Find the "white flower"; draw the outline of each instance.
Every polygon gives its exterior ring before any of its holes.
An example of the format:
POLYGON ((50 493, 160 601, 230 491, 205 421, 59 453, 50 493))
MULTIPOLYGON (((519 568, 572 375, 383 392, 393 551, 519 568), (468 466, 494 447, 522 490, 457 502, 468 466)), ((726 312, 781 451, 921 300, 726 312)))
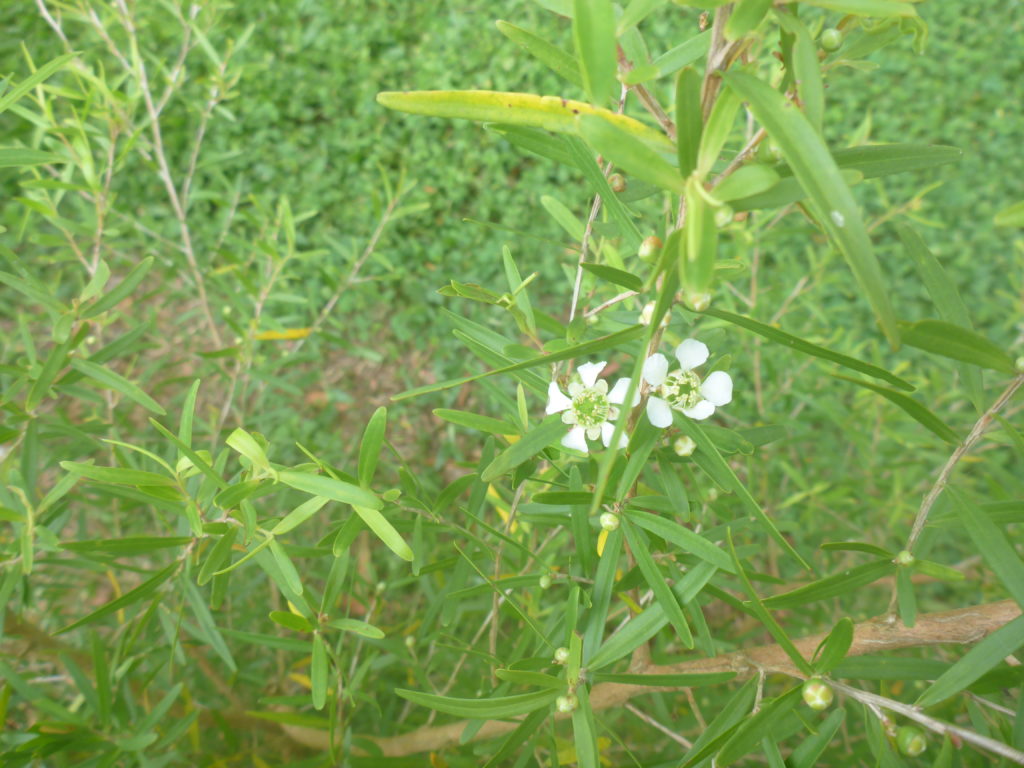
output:
MULTIPOLYGON (((606 362, 583 364, 577 368, 578 379, 574 379, 568 386, 569 397, 562 393, 556 382, 552 381, 549 385, 546 414, 562 413, 562 421, 572 427, 561 442, 563 446, 588 453, 587 440, 601 439, 605 447, 609 446, 615 428, 614 423, 619 415, 618 405, 623 405, 629 386, 629 378, 620 378, 609 393, 607 380, 598 380, 598 376, 605 366, 606 362)), ((620 435, 620 447, 624 448, 629 443, 626 435, 620 435)), ((632 406, 639 402, 639 392, 635 392, 632 406)))
POLYGON ((703 420, 712 415, 716 407, 728 404, 732 398, 732 380, 728 373, 721 371, 714 371, 703 381, 693 369, 707 361, 709 354, 708 346, 695 339, 687 339, 676 348, 675 354, 680 366, 677 371, 668 372, 669 363, 666 357, 660 353, 653 354, 645 362, 643 369, 643 378, 652 388, 647 405, 647 415, 652 425, 662 428, 671 426, 673 418, 672 411, 676 410, 695 420, 703 420))

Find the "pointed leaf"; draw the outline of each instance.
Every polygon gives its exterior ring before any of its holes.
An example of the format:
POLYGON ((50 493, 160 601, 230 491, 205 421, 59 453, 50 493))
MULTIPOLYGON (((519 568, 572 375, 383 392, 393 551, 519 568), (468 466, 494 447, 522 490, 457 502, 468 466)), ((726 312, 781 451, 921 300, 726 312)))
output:
POLYGON ((952 444, 956 444, 959 440, 955 432, 929 410, 912 398, 900 392, 865 381, 842 375, 832 374, 836 378, 850 382, 879 394, 902 409, 906 413, 944 441, 952 444))
POLYGON ((494 697, 487 699, 471 699, 442 696, 404 689, 394 689, 397 695, 415 704, 459 717, 478 719, 505 719, 528 713, 548 705, 560 694, 556 691, 547 690, 505 697, 494 697))
POLYGON ((947 322, 928 319, 911 324, 901 323, 901 332, 907 344, 931 353, 977 366, 1010 374, 1015 373, 1014 361, 1004 350, 989 340, 970 330, 947 322))
POLYGON ((615 16, 611 0, 574 0, 574 12, 572 26, 574 43, 580 67, 584 88, 591 102, 600 106, 605 106, 611 97, 616 83, 615 78, 617 68, 615 22, 615 16))

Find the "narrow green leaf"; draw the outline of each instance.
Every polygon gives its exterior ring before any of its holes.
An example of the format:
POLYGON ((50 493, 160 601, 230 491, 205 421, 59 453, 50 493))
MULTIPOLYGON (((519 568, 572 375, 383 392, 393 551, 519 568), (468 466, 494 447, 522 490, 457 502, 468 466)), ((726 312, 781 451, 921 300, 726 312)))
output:
POLYGON ((698 156, 703 130, 703 119, 701 101, 702 78, 693 67, 686 67, 680 71, 676 84, 676 115, 677 149, 679 172, 682 177, 689 177, 697 167, 698 156))
POLYGON ((614 333, 567 347, 554 352, 470 376, 449 380, 403 392, 392 397, 395 402, 420 395, 452 388, 493 375, 508 373, 579 357, 584 357, 611 348, 616 348, 643 335, 647 329, 642 325, 636 325, 614 333))
POLYGON ((684 762, 678 768, 692 768, 713 755, 734 729, 749 713, 757 695, 759 681, 757 676, 753 676, 736 691, 722 709, 702 732, 685 756, 684 762))
POLYGON ((774 187, 780 180, 779 173, 770 166, 756 163, 751 163, 742 166, 713 188, 712 194, 715 199, 724 202, 762 193, 774 187))
POLYGON ((948 486, 945 491, 953 503, 953 508, 978 552, 1002 583, 1014 600, 1024 608, 1024 563, 1002 530, 958 491, 948 486))
POLYGON ((283 578, 286 582, 289 589, 300 596, 303 592, 303 587, 302 582, 297 570, 283 547, 275 538, 271 537, 269 547, 283 578))
POLYGON ((225 441, 227 445, 249 460, 254 468, 265 470, 270 468, 269 461, 260 443, 248 432, 241 428, 236 428, 225 441))
POLYGON ((182 587, 202 634, 207 642, 214 650, 230 671, 235 674, 238 670, 237 665, 231 653, 218 628, 210 611, 196 587, 189 580, 183 580, 182 587))
POLYGON ((616 580, 616 572, 623 539, 623 535, 620 527, 609 534, 605 542, 605 546, 598 562, 592 593, 592 605, 586 616, 583 637, 583 661, 585 666, 596 669, 600 665, 595 661, 603 650, 602 640, 613 591, 613 586, 616 580))
POLYGON ((150 411, 160 415, 165 415, 166 411, 153 399, 134 383, 106 367, 85 359, 74 357, 70 360, 72 368, 108 388, 116 391, 150 411))
POLYGON ((177 572, 181 564, 175 561, 154 574, 140 585, 82 618, 56 631, 55 635, 63 634, 86 624, 96 621, 150 596, 155 593, 160 586, 177 572))
POLYGON ((1024 644, 1024 616, 1019 616, 1013 620, 986 637, 973 647, 936 680, 915 702, 915 706, 926 708, 934 705, 965 689, 987 672, 1018 651, 1024 644))
POLYGON ((113 467, 96 466, 86 463, 63 461, 59 465, 67 471, 97 482, 138 486, 174 486, 175 482, 172 478, 146 471, 113 467))
POLYGON ((797 95, 809 122, 818 134, 822 134, 822 121, 824 109, 824 88, 817 48, 805 24, 793 14, 782 12, 775 14, 784 29, 795 37, 792 49, 793 76, 797 91, 797 95))
POLYGON ((680 642, 687 648, 694 648, 694 640, 682 609, 651 554, 644 534, 634 528, 630 518, 626 517, 622 522, 622 527, 631 551, 644 578, 654 594, 655 603, 659 604, 678 635, 680 642))
POLYGON ((702 312, 748 330, 776 343, 808 355, 836 363, 847 368, 887 382, 905 391, 914 391, 914 387, 908 382, 881 368, 857 359, 811 343, 791 334, 748 317, 710 307, 702 312))
POLYGON ((64 541, 60 543, 61 548, 74 552, 107 554, 117 556, 128 556, 157 551, 162 549, 184 547, 192 542, 192 538, 183 536, 170 537, 154 536, 139 536, 114 539, 107 539, 72 541, 64 541))
POLYGON ((578 87, 583 87, 583 81, 577 61, 572 55, 530 31, 505 21, 499 20, 495 22, 499 31, 513 42, 557 74, 578 87))
POLYGON ((835 626, 819 647, 816 658, 812 660, 812 665, 816 674, 827 675, 843 660, 852 644, 854 632, 854 626, 852 620, 848 617, 844 617, 835 626))
POLYGON ((600 756, 598 748, 596 724, 590 703, 588 691, 586 685, 581 685, 576 690, 578 705, 572 713, 572 719, 577 768, 601 768, 600 756))
POLYGON ((386 518, 376 509, 353 504, 355 511, 370 530, 390 549, 399 557, 410 562, 414 559, 413 551, 398 532, 386 518))
POLYGON ((29 167, 34 165, 64 163, 68 162, 65 157, 46 151, 21 147, 0 147, 0 168, 17 167, 29 167))
POLYGON ((517 427, 506 421, 464 411, 445 409, 434 409, 433 414, 439 418, 454 424, 478 430, 489 434, 508 435, 516 435, 520 431, 517 427))
POLYGON ((178 439, 186 446, 191 447, 196 402, 201 381, 197 378, 191 386, 185 398, 182 408, 181 416, 178 433, 178 439))
POLYGON ((500 453, 485 469, 481 475, 481 480, 488 483, 508 472, 534 456, 557 439, 563 436, 567 431, 567 426, 563 423, 559 414, 552 414, 546 418, 536 427, 524 435, 517 441, 500 453))
POLYGON ((595 275, 601 279, 639 293, 643 291, 643 280, 639 277, 629 272, 604 265, 591 262, 581 262, 580 265, 583 269, 595 275))
POLYGON ((61 69, 75 57, 77 53, 68 53, 51 60, 39 68, 28 77, 12 87, 0 96, 0 113, 5 111, 32 90, 61 69))
POLYGON ((43 285, 30 278, 21 277, 0 270, 0 284, 4 284, 34 301, 57 313, 66 313, 69 309, 54 297, 43 285))
POLYGON ((757 748, 766 733, 771 733, 773 727, 797 705, 801 698, 800 688, 796 687, 773 699, 762 702, 760 709, 754 714, 743 721, 724 745, 716 757, 716 764, 725 767, 757 748))
POLYGON ((539 709, 526 716, 512 732, 506 738, 495 752, 491 754, 483 768, 499 768, 508 764, 508 760, 519 754, 527 754, 527 746, 539 737, 543 732, 542 725, 548 716, 548 711, 539 709))
POLYGON ((582 102, 551 96, 541 96, 523 93, 482 91, 408 91, 404 92, 382 92, 377 95, 377 102, 387 108, 417 114, 537 127, 559 133, 578 134, 577 115, 600 116, 631 137, 661 151, 674 151, 674 147, 665 136, 653 128, 632 118, 582 102))
POLYGON ((231 526, 224 535, 220 537, 211 549, 199 572, 197 583, 201 586, 209 582, 213 576, 229 558, 239 530, 237 526, 231 526))
POLYGON ((471 699, 442 696, 404 689, 395 689, 395 693, 400 697, 420 706, 460 717, 479 719, 505 719, 525 714, 548 705, 560 694, 556 691, 547 690, 505 697, 495 697, 487 699, 471 699))
POLYGON ((707 176, 729 138, 742 101, 734 90, 725 85, 720 91, 703 128, 698 154, 697 171, 701 179, 707 176))
MULTIPOLYGON (((897 224, 896 229, 906 253, 912 261, 943 321, 969 329, 973 328, 967 309, 954 285, 939 262, 930 251, 916 230, 905 224, 897 224)), ((984 409, 981 373, 971 366, 960 365, 959 372, 970 397, 979 411, 984 409)))
POLYGON ((899 407, 916 421, 943 440, 952 444, 959 442, 956 433, 928 409, 912 398, 900 392, 869 382, 839 374, 832 374, 836 378, 850 382, 879 394, 899 407))
POLYGON ((615 16, 611 0, 573 0, 574 11, 572 24, 573 38, 584 88, 593 104, 605 107, 612 96, 616 83, 615 77, 617 68, 615 16))
POLYGON ((904 626, 911 628, 915 625, 917 616, 917 604, 912 581, 912 573, 909 568, 903 567, 897 570, 897 603, 898 611, 904 626))
POLYGON ((795 748, 790 755, 789 762, 790 768, 813 768, 819 764, 818 759, 831 742, 844 722, 845 718, 845 709, 837 708, 829 714, 825 720, 817 725, 817 729, 795 748))
POLYGON ((150 256, 141 260, 111 291, 99 298, 91 305, 83 308, 81 315, 85 318, 93 317, 105 311, 114 307, 131 294, 153 266, 154 258, 150 256))
POLYGON ((387 409, 383 407, 378 407, 367 423, 359 449, 358 470, 359 485, 367 489, 371 485, 378 461, 381 448, 383 444, 387 420, 387 409))
POLYGON ((649 80, 667 76, 707 56, 711 40, 711 29, 698 34, 656 58, 650 67, 640 67, 626 74, 622 81, 628 85, 634 85, 649 80))
POLYGON ((371 639, 384 639, 385 633, 374 625, 359 620, 344 618, 329 620, 327 626, 347 632, 351 632, 358 635, 371 639))
POLYGON ((308 633, 314 631, 314 626, 309 620, 304 617, 288 611, 272 611, 269 615, 270 619, 280 626, 299 632, 308 633))
POLYGON ((917 15, 912 2, 897 2, 893 0, 800 0, 806 4, 845 14, 861 16, 885 18, 890 17, 913 17, 917 15))
POLYGON ((25 403, 25 410, 32 413, 42 401, 48 397, 50 388, 59 372, 67 363, 69 353, 75 342, 74 338, 69 337, 64 341, 54 346, 50 352, 30 390, 25 403))
POLYGON ((735 4, 733 10, 726 23, 724 33, 727 40, 734 41, 752 31, 759 25, 766 15, 772 4, 772 0, 738 0, 735 4))
POLYGON ((321 635, 318 631, 313 637, 310 672, 312 704, 316 710, 321 710, 325 706, 328 686, 328 663, 326 645, 321 635))
POLYGON ((993 219, 996 226, 1005 227, 1024 227, 1024 201, 1020 201, 998 212, 993 219))
POLYGON ((946 322, 928 319, 911 324, 901 323, 901 332, 905 342, 909 345, 937 355, 964 362, 981 367, 1011 374, 1015 373, 1014 361, 1004 350, 989 340, 966 328, 946 322))
POLYGON ((380 510, 383 506, 383 502, 374 493, 355 485, 323 475, 317 475, 289 470, 279 472, 278 478, 282 483, 315 496, 321 496, 335 501, 380 510))
POLYGON ((727 529, 727 540, 735 571, 740 578, 744 588, 750 599, 749 605, 764 627, 772 636, 801 672, 808 676, 812 675, 812 668, 804 658, 785 632, 766 609, 753 587, 736 554, 730 530, 727 529))
MULTIPOLYGON (((832 156, 839 168, 858 171, 865 180, 899 173, 928 169, 959 161, 963 155, 963 151, 956 147, 941 145, 922 145, 901 143, 865 145, 841 149, 832 152, 832 156)), ((789 168, 779 169, 781 173, 791 173, 789 168)))
POLYGON ((819 601, 845 594, 850 594, 855 590, 872 583, 894 571, 897 567, 889 560, 881 560, 853 567, 787 592, 764 599, 763 604, 770 609, 784 609, 819 601))
POLYGON ((270 533, 275 536, 289 532, 303 523, 311 517, 330 501, 325 497, 313 496, 283 518, 271 529, 270 533))
POLYGON ((624 513, 629 520, 656 535, 676 545, 686 553, 691 554, 728 573, 735 573, 732 560, 726 552, 707 539, 670 519, 639 510, 628 510, 624 513))
POLYGON ((682 430, 694 440, 706 464, 713 468, 714 472, 723 479, 730 491, 735 492, 746 509, 763 525, 770 536, 792 557, 806 570, 812 570, 809 564, 781 534, 770 519, 729 466, 713 443, 694 420, 684 419, 679 422, 682 430))
POLYGON ((776 142, 801 185, 808 192, 810 209, 831 239, 843 254, 863 292, 873 309, 878 323, 893 346, 899 346, 899 331, 889 299, 890 290, 876 258, 859 210, 831 155, 807 118, 791 106, 782 95, 754 76, 739 71, 724 74, 725 81, 748 103, 753 114, 776 142))
POLYGON ((582 113, 578 120, 578 131, 581 137, 600 155, 633 176, 667 190, 682 194, 685 190, 685 181, 676 168, 667 162, 658 151, 629 133, 603 116, 582 113))

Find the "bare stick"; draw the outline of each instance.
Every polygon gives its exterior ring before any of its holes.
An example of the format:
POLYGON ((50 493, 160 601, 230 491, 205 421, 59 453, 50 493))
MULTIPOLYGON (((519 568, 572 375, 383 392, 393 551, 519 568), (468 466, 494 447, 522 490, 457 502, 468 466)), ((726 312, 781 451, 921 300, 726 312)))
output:
POLYGON ((829 682, 832 688, 873 708, 882 709, 897 713, 920 724, 936 733, 958 737, 964 741, 1008 759, 1020 765, 1024 765, 1024 753, 1001 742, 981 735, 973 731, 925 715, 919 708, 875 694, 863 691, 838 682, 829 682))
POLYGON ((918 512, 905 548, 911 552, 927 521, 929 513, 937 499, 945 488, 954 469, 963 456, 979 441, 995 416, 1009 401, 1024 382, 1024 373, 1016 377, 993 404, 978 420, 965 440, 958 446, 944 466, 930 491, 925 497, 918 512))
MULTIPOLYGON (((950 611, 920 615, 915 626, 909 629, 886 615, 855 625, 854 637, 848 656, 856 656, 903 648, 950 644, 964 644, 977 642, 1022 614, 1020 608, 1012 599, 950 611)), ((763 671, 802 677, 780 645, 768 645, 708 658, 695 659, 671 665, 652 665, 636 672, 648 674, 688 674, 734 672, 739 677, 748 677, 763 671)), ((462 720, 447 725, 428 727, 390 738, 372 737, 385 756, 400 756, 441 749, 457 743, 468 721, 462 720)), ((676 688, 614 683, 602 683, 594 686, 590 693, 591 706, 596 711, 624 705, 634 697, 659 691, 680 690, 676 688)), ((281 726, 293 739, 313 748, 323 749, 327 738, 323 732, 294 726, 281 726)), ((494 738, 510 732, 518 725, 517 721, 488 721, 477 733, 473 740, 494 738)), ((819 633, 793 641, 801 654, 809 658, 828 633, 819 633)))

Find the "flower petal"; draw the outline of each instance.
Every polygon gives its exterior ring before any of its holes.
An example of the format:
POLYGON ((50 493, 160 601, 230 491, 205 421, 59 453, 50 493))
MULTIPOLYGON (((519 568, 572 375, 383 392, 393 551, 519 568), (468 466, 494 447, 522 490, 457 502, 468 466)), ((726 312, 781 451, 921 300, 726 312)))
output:
MULTIPOLYGON (((607 395, 609 402, 616 405, 622 405, 629 390, 630 378, 620 378, 615 384, 611 391, 607 395)), ((634 407, 639 396, 639 391, 634 392, 634 407)))
MULTIPOLYGON (((614 432, 615 426, 612 422, 605 422, 601 427, 601 438, 602 442, 606 448, 609 447, 614 432)), ((627 447, 630 442, 624 433, 619 436, 619 449, 623 449, 627 447)))
POLYGON ((588 453, 588 448, 585 436, 585 430, 581 427, 574 427, 562 438, 561 443, 565 447, 577 450, 583 453, 588 453))
POLYGON ((693 408, 682 409, 682 412, 687 416, 695 420, 704 420, 711 416, 715 410, 715 404, 708 400, 702 400, 696 404, 693 408))
POLYGON ((657 387, 664 383, 667 376, 668 366, 668 360, 662 353, 654 353, 644 362, 642 374, 645 381, 652 387, 657 387))
POLYGON ((553 381, 549 383, 548 392, 548 402, 545 410, 546 414, 558 413, 568 409, 572 406, 572 401, 562 393, 556 382, 553 381))
POLYGON ((709 356, 709 349, 704 343, 694 339, 685 339, 677 348, 675 352, 676 357, 683 371, 688 371, 706 362, 709 356))
POLYGON ((723 371, 714 371, 707 378, 700 387, 701 394, 709 401, 718 406, 722 406, 731 402, 733 386, 731 378, 729 374, 723 371))
POLYGON ((578 367, 577 371, 584 386, 589 388, 594 386, 600 373, 607 363, 603 361, 596 363, 586 363, 578 367))
POLYGON ((653 426, 661 428, 665 428, 671 426, 673 420, 671 408, 666 401, 660 398, 651 396, 648 400, 647 411, 648 419, 653 426))

